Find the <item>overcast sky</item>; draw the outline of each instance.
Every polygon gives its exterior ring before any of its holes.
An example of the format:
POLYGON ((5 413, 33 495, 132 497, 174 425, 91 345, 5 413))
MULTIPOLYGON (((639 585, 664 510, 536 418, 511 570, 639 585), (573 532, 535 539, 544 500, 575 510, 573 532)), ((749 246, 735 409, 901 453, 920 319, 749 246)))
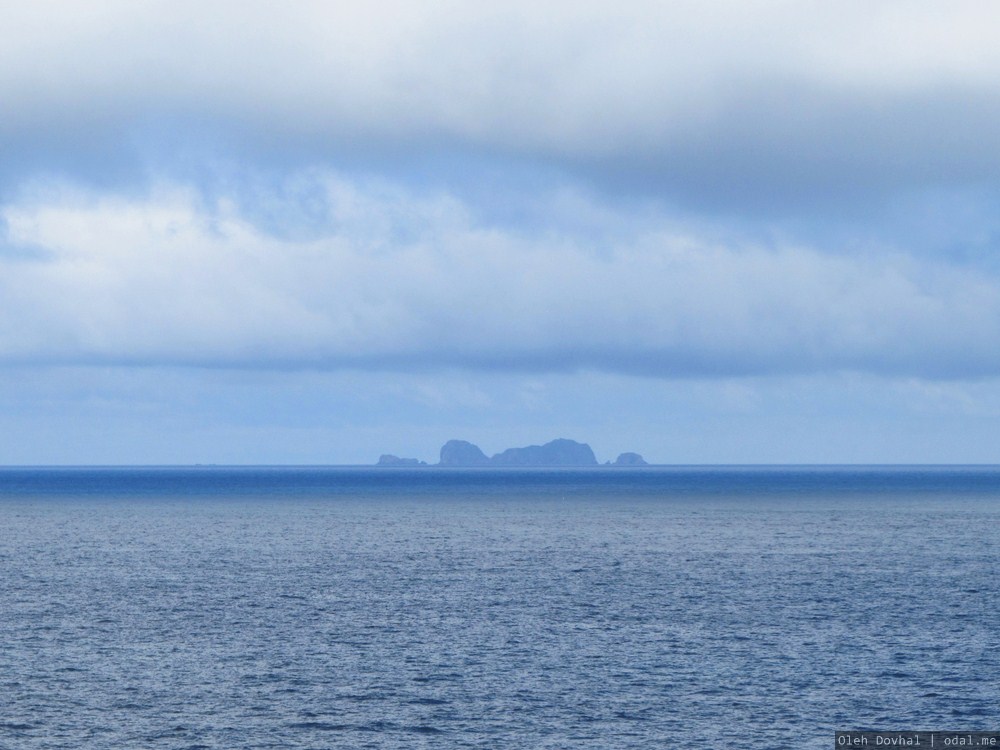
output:
POLYGON ((992 2, 741 0, 570 2, 155 2, 8 2, 0 12, 0 463, 373 463, 383 451, 435 461, 445 439, 468 438, 488 453, 563 436, 591 443, 601 461, 631 449, 658 463, 1000 462, 1000 7, 992 2))

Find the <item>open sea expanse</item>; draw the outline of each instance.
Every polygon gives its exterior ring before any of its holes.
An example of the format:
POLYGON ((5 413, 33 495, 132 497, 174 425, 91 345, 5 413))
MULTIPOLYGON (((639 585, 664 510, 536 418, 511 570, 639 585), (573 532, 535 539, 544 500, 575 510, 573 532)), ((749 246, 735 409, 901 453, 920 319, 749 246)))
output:
POLYGON ((836 729, 1000 730, 1000 467, 671 468, 556 470, 193 467, 189 468, 3 468, 0 478, 0 749, 83 748, 441 748, 833 748, 836 729))

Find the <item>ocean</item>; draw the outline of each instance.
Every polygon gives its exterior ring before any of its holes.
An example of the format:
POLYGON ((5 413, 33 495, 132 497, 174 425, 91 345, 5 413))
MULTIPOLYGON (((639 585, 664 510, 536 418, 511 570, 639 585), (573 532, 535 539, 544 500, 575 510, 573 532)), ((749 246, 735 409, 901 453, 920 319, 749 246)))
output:
POLYGON ((83 748, 519 748, 832 748, 835 729, 1000 730, 1000 467, 691 467, 567 470, 194 467, 190 468, 0 468, 0 749, 83 748))

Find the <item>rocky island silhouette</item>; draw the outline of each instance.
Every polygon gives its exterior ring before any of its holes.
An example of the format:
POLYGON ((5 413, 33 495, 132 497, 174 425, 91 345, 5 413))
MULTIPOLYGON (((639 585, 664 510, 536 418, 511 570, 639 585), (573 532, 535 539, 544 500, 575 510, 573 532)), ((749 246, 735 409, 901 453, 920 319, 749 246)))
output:
MULTIPOLYGON (((587 467, 600 465, 590 445, 565 438, 558 438, 542 445, 532 445, 507 449, 490 457, 485 454, 478 446, 468 441, 455 439, 450 440, 441 447, 439 463, 432 466, 441 467, 587 467)), ((430 466, 426 462, 413 458, 403 458, 390 454, 382 454, 376 465, 382 467, 411 467, 430 466)), ((648 465, 639 453, 627 452, 619 455, 614 462, 605 462, 605 466, 626 467, 639 467, 648 465)))

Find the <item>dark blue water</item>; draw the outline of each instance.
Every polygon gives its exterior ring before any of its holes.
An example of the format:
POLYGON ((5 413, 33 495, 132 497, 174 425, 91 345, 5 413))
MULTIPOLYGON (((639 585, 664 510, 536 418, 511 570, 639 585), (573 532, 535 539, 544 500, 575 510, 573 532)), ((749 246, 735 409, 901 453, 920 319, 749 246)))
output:
POLYGON ((830 748, 835 728, 1000 730, 1000 468, 840 469, 682 469, 543 471, 206 468, 202 469, 0 469, 0 749, 51 748, 646 748, 693 747, 830 748))

